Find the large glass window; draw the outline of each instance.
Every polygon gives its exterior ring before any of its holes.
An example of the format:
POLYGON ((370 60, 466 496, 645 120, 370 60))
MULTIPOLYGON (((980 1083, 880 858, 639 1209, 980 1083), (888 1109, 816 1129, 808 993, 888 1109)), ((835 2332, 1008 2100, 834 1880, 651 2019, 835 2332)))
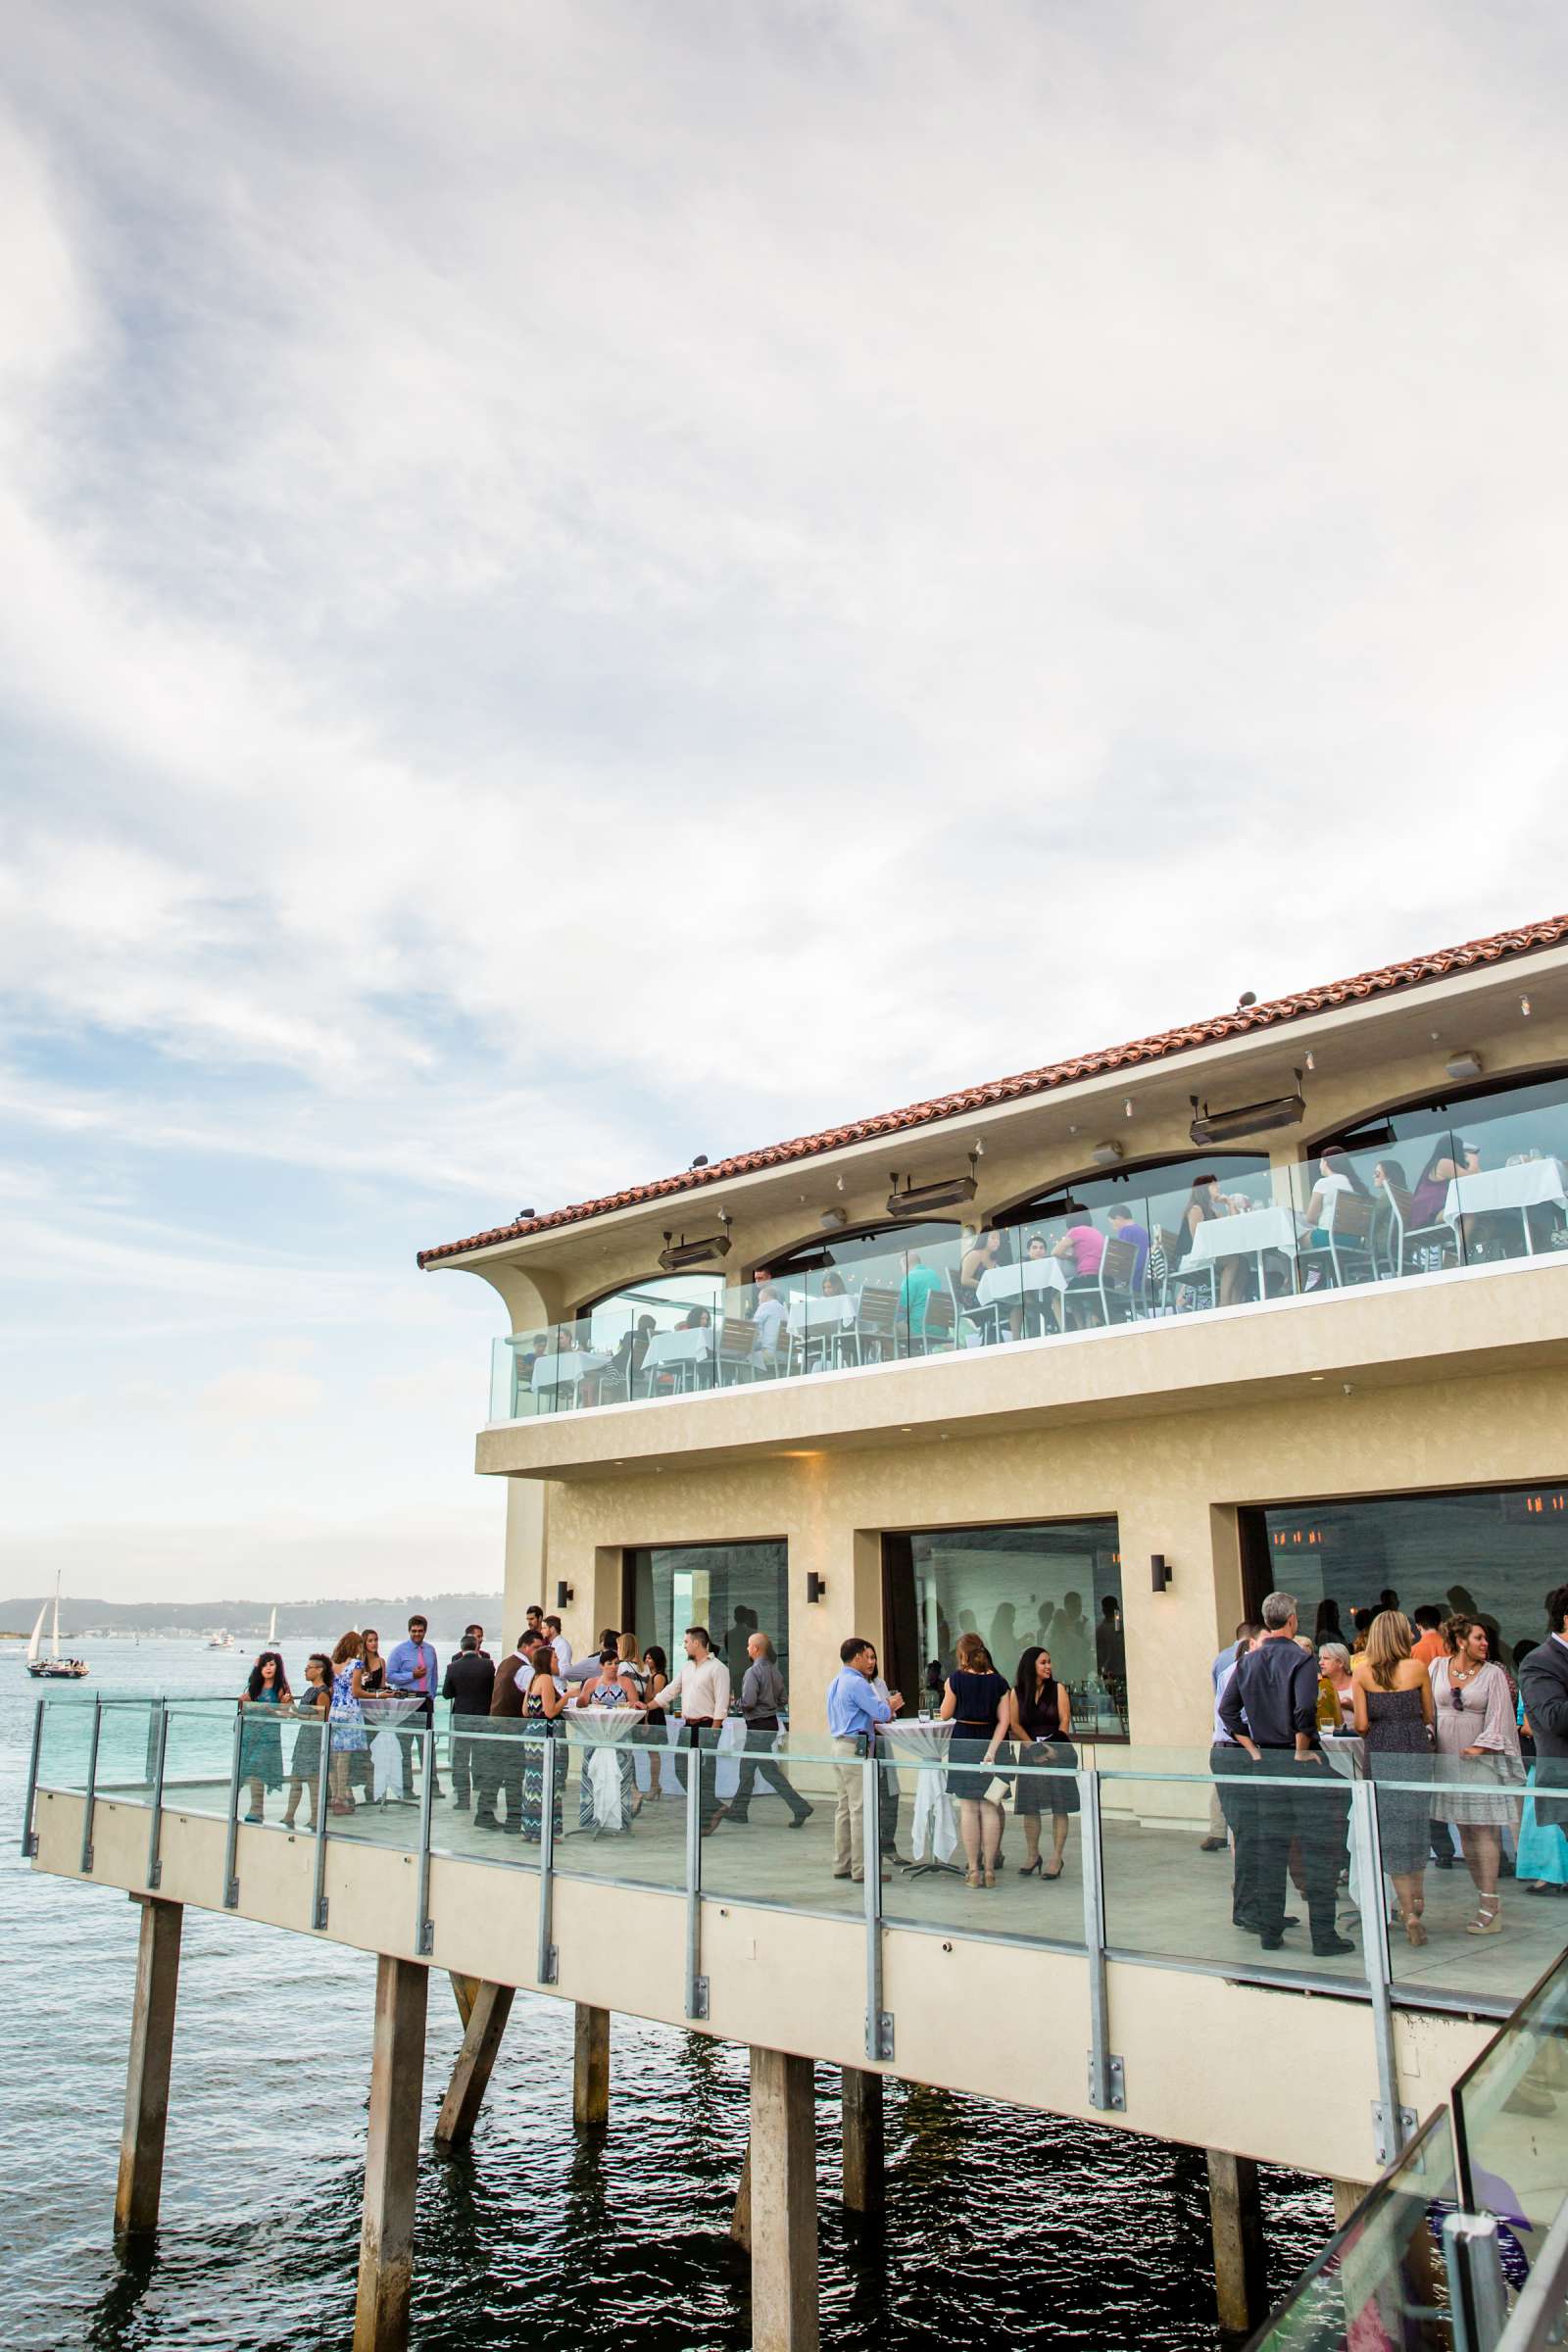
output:
POLYGON ((1074 1719, 1081 1730, 1125 1731, 1125 1670, 1118 1527, 1114 1517, 924 1532, 884 1538, 886 1644, 907 1703, 920 1691, 934 1704, 962 1634, 978 1633, 1000 1673, 1012 1681, 1025 1648, 1049 1647, 1056 1677, 1070 1687, 1074 1719))
POLYGON ((636 1634, 643 1644, 656 1641, 665 1651, 673 1674, 683 1654, 683 1637, 688 1626, 707 1625, 718 1652, 729 1664, 736 1696, 748 1662, 747 1642, 759 1630, 770 1636, 780 1670, 789 1681, 788 1550, 783 1540, 746 1543, 637 1548, 627 1554, 628 1590, 636 1634))
POLYGON ((621 1288, 580 1310, 577 1320, 580 1346, 596 1349, 614 1348, 631 1332, 640 1328, 646 1333, 672 1331, 700 1312, 711 1319, 724 1288, 723 1273, 693 1270, 678 1275, 653 1277, 621 1288))
POLYGON ((1318 1639, 1353 1640, 1355 1612, 1396 1606, 1410 1617, 1419 1605, 1476 1615, 1488 1623, 1504 1664, 1511 1666, 1516 1648, 1541 1641, 1546 1630, 1544 1605, 1545 1592, 1568 1579, 1568 1486, 1407 1494, 1268 1507, 1244 1516, 1251 1522, 1247 1549, 1249 1606, 1254 1611, 1269 1589, 1290 1591, 1298 1600, 1301 1626, 1318 1639))

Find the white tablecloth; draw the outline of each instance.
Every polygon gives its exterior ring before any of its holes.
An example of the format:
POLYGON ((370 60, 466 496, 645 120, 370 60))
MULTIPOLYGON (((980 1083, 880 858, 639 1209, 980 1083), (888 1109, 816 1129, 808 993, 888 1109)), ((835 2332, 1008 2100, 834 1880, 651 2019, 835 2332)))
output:
POLYGON ((613 1359, 610 1354, 579 1350, 541 1356, 534 1365, 531 1377, 531 1390, 536 1394, 564 1385, 576 1385, 582 1378, 606 1369, 613 1359))
POLYGON ((881 1725, 878 1731, 879 1750, 894 1762, 917 1764, 910 1851, 916 1862, 947 1862, 958 1844, 956 1807, 947 1789, 947 1762, 954 1733, 953 1723, 929 1719, 916 1719, 881 1725))
POLYGON ((790 1300, 788 1328, 795 1337, 810 1334, 827 1334, 853 1325, 856 1313, 856 1300, 849 1296, 808 1298, 797 1293, 790 1300))
POLYGON ((616 1747, 631 1738, 635 1727, 643 1720, 641 1713, 629 1707, 613 1708, 572 1707, 568 1716, 568 1738, 586 1740, 591 1751, 583 1758, 582 1773, 591 1791, 594 1825, 602 1831, 618 1831, 623 1825, 621 1769, 616 1747))
MULTIPOLYGON (((732 1716, 726 1719, 719 1736, 713 1792, 719 1800, 726 1800, 735 1794, 739 1782, 740 1758, 746 1744, 746 1727, 743 1718, 732 1716)), ((651 1787, 650 1763, 651 1741, 638 1744, 635 1757, 638 1786, 645 1791, 651 1787)), ((665 1737, 668 1747, 672 1749, 683 1743, 683 1731, 678 1715, 665 1718, 665 1737)), ((662 1785, 665 1794, 679 1797, 680 1791, 671 1770, 662 1771, 662 1785)))
POLYGON ((644 1373, 669 1365, 710 1361, 714 1354, 715 1331, 711 1326, 687 1328, 655 1335, 649 1342, 642 1368, 644 1373))
POLYGON ((1198 1226, 1184 1263, 1189 1266, 1230 1257, 1257 1255, 1268 1250, 1277 1250, 1294 1256, 1298 1238, 1295 1214, 1288 1205, 1274 1204, 1203 1221, 1198 1226))
POLYGON ((367 1728, 370 1735, 369 1749, 372 1776, 371 1793, 376 1802, 404 1795, 404 1745, 393 1727, 423 1705, 420 1698, 386 1693, 366 1697, 362 1702, 367 1728))
POLYGON ((1065 1261, 1049 1256, 1042 1259, 1025 1259, 1013 1266, 991 1266, 981 1276, 976 1286, 976 1298, 981 1305, 1004 1305, 1017 1300, 1021 1293, 1067 1292, 1069 1273, 1065 1261))
POLYGON ((1460 1216, 1502 1210, 1521 1211, 1533 1205, 1555 1203, 1568 1208, 1568 1188, 1562 1163, 1553 1157, 1466 1174, 1449 1183, 1442 1214, 1443 1220, 1454 1225, 1460 1216))

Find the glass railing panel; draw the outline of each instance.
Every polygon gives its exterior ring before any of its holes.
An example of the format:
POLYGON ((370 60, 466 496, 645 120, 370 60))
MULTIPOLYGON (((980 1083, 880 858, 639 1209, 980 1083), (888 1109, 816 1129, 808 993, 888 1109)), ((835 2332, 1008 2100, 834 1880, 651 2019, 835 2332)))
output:
POLYGON ((1386 1276, 1390 1221, 1387 1200, 1375 1182, 1376 1154, 1353 1154, 1336 1150, 1291 1168, 1287 1190, 1298 1229, 1297 1261, 1298 1287, 1304 1296, 1326 1289, 1363 1287, 1386 1276))
POLYGON ((1216 1780, 1145 1779, 1119 1770, 1102 1774, 1102 1849, 1107 1941, 1113 1948, 1244 1970, 1270 1968, 1337 1981, 1364 1982, 1364 1961, 1349 1887, 1349 1788, 1322 1758, 1298 1766, 1292 1756, 1265 1751, 1263 1763, 1216 1780), (1221 1852, 1202 1851, 1214 1785, 1227 1827, 1229 1843, 1221 1852))
POLYGON ((149 1698, 106 1700, 101 1707, 95 1785, 100 1793, 134 1802, 147 1801, 156 1765, 158 1704, 149 1698))
POLYGON ((1435 2115, 1310 2268, 1249 2347, 1249 2352, 1371 2352, 1374 2347, 1421 2347, 1423 2352, 1448 2352, 1456 2341, 1450 2323, 1442 2240, 1443 2220, 1459 2202, 1453 2141, 1446 2109, 1435 2115))
MULTIPOLYGON (((165 1759, 164 1803, 168 1810, 223 1817, 228 1807, 236 1712, 233 1701, 220 1707, 171 1700, 165 1759)), ((293 1743, 285 1724, 281 1731, 285 1759, 293 1743)))
POLYGON ((1471 2210, 1494 2215, 1515 2242, 1525 2268, 1532 2266, 1548 2230, 1568 2200, 1568 1959, 1565 1955, 1535 1987, 1498 2035, 1455 2085, 1452 2096, 1465 2190, 1471 2210))
POLYGON ((328 1718, 328 1836, 356 1838, 408 1850, 417 1845, 420 1799, 431 1747, 417 1701, 388 1693, 363 1699, 359 1716, 335 1713, 328 1718))
POLYGON ((711 1389, 724 1317, 721 1308, 693 1303, 672 1320, 662 1319, 655 1333, 642 1335, 642 1345, 631 1367, 630 1382, 632 1396, 666 1399, 711 1389))
POLYGON ((914 1724, 895 1730, 882 1744, 897 1753, 879 1764, 884 1860, 893 1863, 881 1902, 888 1923, 939 1928, 967 1936, 995 1935, 1082 1947, 1084 1928, 1079 1775, 1069 1768, 1012 1763, 1005 1748, 995 1763, 986 1763, 986 1742, 949 1740, 942 1726, 914 1724))
POLYGON ((787 1369, 793 1375, 838 1370, 857 1360, 852 1335, 855 1320, 858 1269, 828 1266, 781 1277, 787 1299, 787 1369))
POLYGON ((1536 1255, 1563 1247, 1568 1231, 1568 1114, 1544 1103, 1488 1115, 1485 1104, 1455 1112, 1446 1164, 1432 1171, 1431 1199, 1445 1185, 1439 1219, 1454 1227, 1461 1255, 1467 1263, 1484 1263, 1536 1255))
POLYGON ((601 1878, 669 1888, 685 1886, 685 1808, 693 1759, 677 1725, 653 1723, 630 1710, 611 1709, 598 1716, 573 1708, 557 1721, 558 1780, 563 1798, 563 1825, 554 1859, 563 1875, 601 1878))
POLYGON ((839 1786, 834 1757, 823 1740, 793 1740, 785 1732, 751 1730, 732 1718, 704 1758, 704 1812, 707 1831, 702 1850, 702 1882, 705 1895, 809 1909, 858 1909, 861 1890, 834 1881, 834 1818, 839 1786))
POLYGON ((94 1711, 92 1701, 74 1691, 71 1695, 51 1695, 45 1699, 38 1765, 38 1787, 59 1791, 85 1791, 94 1711))
MULTIPOLYGON (((439 1760, 440 1790, 431 1807, 431 1851, 492 1861, 514 1861, 524 1867, 537 1867, 544 1814, 544 1725, 519 1718, 458 1718, 448 1752, 439 1760)), ((558 1772, 554 1811, 559 1825, 562 1815, 561 1776, 558 1772)))

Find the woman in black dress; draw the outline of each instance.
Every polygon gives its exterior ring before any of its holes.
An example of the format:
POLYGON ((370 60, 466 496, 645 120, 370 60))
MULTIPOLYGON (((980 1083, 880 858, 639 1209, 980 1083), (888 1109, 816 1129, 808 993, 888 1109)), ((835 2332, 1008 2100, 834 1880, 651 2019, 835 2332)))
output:
POLYGON ((1009 1686, 994 1667, 988 1650, 978 1635, 965 1633, 956 1645, 956 1665, 945 1684, 939 1718, 953 1723, 954 1733, 948 1776, 948 1791, 956 1800, 967 1865, 966 1884, 971 1887, 994 1886, 997 1856, 1003 1832, 1003 1807, 985 1794, 994 1778, 994 1761, 1009 1725, 1009 1686))
MULTIPOLYGON (((1396 1887, 1408 1943, 1424 1946, 1424 1875, 1431 1844, 1434 1722, 1435 1709, 1431 1681, 1425 1664, 1413 1655, 1414 1630, 1401 1611, 1384 1610, 1374 1617, 1363 1651, 1352 1667, 1353 1729, 1364 1738, 1366 1770, 1374 1785, 1383 1866, 1396 1887)), ((1362 1900, 1379 1900, 1381 1889, 1363 1891, 1362 1900)))
POLYGON ((1019 1875, 1041 1875, 1054 1881, 1061 1876, 1069 1817, 1081 1808, 1075 1774, 1079 1758, 1070 1743, 1071 1708, 1068 1690, 1053 1676, 1051 1651, 1039 1646, 1023 1650, 1009 1700, 1009 1737, 1018 1743, 1017 1763, 1024 1766, 1064 1768, 1059 1778, 1022 1772, 1015 1784, 1015 1810, 1024 1827, 1027 1859, 1019 1875), (1051 1867, 1044 1870, 1040 1850, 1040 1822, 1043 1809, 1053 1816, 1054 1844, 1051 1867))

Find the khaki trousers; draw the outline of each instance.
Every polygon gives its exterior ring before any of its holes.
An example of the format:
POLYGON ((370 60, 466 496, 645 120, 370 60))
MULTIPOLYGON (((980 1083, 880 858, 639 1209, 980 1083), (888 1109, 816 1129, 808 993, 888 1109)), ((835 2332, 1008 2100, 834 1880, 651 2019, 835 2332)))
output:
POLYGON ((831 1743, 835 1756, 847 1760, 834 1763, 834 1773, 838 1790, 834 1821, 835 1846, 834 1875, 849 1875, 857 1881, 864 1879, 863 1839, 864 1763, 855 1738, 835 1738, 831 1743))

